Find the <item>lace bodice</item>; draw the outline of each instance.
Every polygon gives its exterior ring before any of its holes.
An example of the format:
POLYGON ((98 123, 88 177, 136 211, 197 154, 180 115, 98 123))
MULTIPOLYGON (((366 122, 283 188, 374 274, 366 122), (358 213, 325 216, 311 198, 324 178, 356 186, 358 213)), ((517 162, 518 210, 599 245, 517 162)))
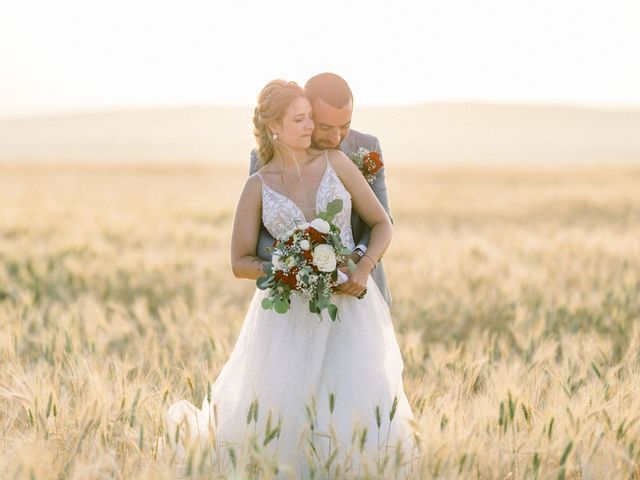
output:
MULTIPOLYGON (((268 186, 261 175, 257 173, 262 182, 262 217, 263 223, 271 235, 277 239, 287 238, 287 233, 294 227, 307 221, 302 211, 290 198, 268 186)), ((320 182, 316 196, 316 213, 326 210, 327 204, 332 201, 339 198, 343 200, 343 209, 334 217, 334 223, 340 228, 342 241, 345 246, 351 249, 355 247, 351 226, 351 197, 328 160, 325 172, 320 182)))

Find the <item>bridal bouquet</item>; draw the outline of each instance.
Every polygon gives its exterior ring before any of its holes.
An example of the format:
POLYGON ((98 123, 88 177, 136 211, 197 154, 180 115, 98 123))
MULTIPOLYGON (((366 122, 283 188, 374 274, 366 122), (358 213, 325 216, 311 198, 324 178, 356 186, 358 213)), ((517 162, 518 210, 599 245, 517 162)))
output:
POLYGON ((265 275, 257 280, 258 288, 269 291, 269 296, 262 301, 262 308, 273 309, 280 314, 289 311, 292 291, 308 300, 309 310, 321 317, 322 310, 326 309, 332 320, 336 320, 338 311, 337 306, 331 302, 331 296, 335 287, 346 280, 346 275, 336 268, 352 251, 343 245, 340 235, 340 229, 333 222, 333 217, 342 210, 342 200, 338 199, 327 204, 327 211, 319 213, 317 218, 311 222, 298 225, 291 231, 286 239, 277 240, 272 249, 272 260, 265 265, 265 275))
POLYGON ((376 175, 383 166, 380 156, 377 152, 373 152, 361 147, 356 152, 351 154, 350 158, 362 173, 369 184, 372 184, 376 178, 376 175))

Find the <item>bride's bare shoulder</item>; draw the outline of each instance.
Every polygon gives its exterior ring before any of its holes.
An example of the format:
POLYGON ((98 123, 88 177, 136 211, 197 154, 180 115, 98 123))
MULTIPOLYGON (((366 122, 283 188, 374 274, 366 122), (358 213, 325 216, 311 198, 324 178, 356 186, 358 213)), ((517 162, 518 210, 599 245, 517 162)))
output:
POLYGON ((328 155, 330 161, 335 162, 340 162, 349 161, 348 157, 341 151, 336 149, 328 149, 326 151, 328 155))
POLYGON ((253 175, 257 181, 257 188, 261 189, 263 181, 267 185, 273 185, 279 176, 280 174, 278 170, 273 168, 271 165, 266 165, 262 167, 255 173, 253 175))
POLYGON ((242 197, 246 197, 255 198, 261 196, 262 188, 262 181, 258 173, 254 173, 247 178, 242 192, 242 197))
POLYGON ((358 173, 357 167, 353 163, 342 151, 338 150, 328 150, 328 157, 331 164, 338 175, 342 178, 343 176, 354 175, 358 173))

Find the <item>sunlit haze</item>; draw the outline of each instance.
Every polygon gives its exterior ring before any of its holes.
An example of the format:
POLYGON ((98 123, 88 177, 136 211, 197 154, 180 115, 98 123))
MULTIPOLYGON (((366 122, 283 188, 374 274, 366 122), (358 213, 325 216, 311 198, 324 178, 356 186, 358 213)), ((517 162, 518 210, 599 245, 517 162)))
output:
POLYGON ((28 115, 33 113, 149 106, 223 104, 252 105, 260 88, 271 78, 292 79, 303 83, 311 74, 332 70, 349 80, 359 105, 394 105, 436 101, 466 101, 524 103, 556 103, 623 108, 640 106, 640 27, 640 2, 629 0, 598 1, 572 0, 561 1, 461 0, 444 2, 370 1, 344 2, 329 0, 313 4, 294 1, 132 1, 116 0, 109 2, 70 0, 51 1, 25 0, 4 4, 0 18, 0 116, 28 115))

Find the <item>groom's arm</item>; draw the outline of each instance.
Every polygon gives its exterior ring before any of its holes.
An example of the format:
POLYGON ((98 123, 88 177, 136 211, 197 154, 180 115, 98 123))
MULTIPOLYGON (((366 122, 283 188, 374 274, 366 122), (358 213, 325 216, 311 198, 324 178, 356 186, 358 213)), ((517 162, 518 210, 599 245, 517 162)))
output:
POLYGON ((260 169, 262 165, 257 152, 254 148, 251 152, 250 157, 250 162, 249 175, 253 174, 260 169))
MULTIPOLYGON (((263 224, 261 224, 258 241, 256 248, 256 255, 263 260, 267 261, 271 261, 271 254, 267 249, 273 246, 274 242, 274 238, 267 231, 263 224)), ((252 149, 250 156, 250 160, 249 175, 252 175, 263 166, 256 150, 252 149)))
POLYGON ((273 237, 269 234, 264 225, 261 225, 259 235, 258 242, 256 248, 256 255, 260 258, 265 261, 271 261, 272 255, 268 249, 274 246, 274 241, 273 237))
MULTIPOLYGON (((386 181, 386 176, 383 158, 379 142, 376 138, 375 147, 371 150, 377 152, 380 156, 381 161, 383 161, 383 166, 377 174, 375 179, 371 185, 373 191, 387 213, 392 223, 394 222, 390 211, 386 181)), ((370 236, 370 229, 365 223, 361 236, 358 240, 358 245, 363 245, 368 248, 370 236)))

